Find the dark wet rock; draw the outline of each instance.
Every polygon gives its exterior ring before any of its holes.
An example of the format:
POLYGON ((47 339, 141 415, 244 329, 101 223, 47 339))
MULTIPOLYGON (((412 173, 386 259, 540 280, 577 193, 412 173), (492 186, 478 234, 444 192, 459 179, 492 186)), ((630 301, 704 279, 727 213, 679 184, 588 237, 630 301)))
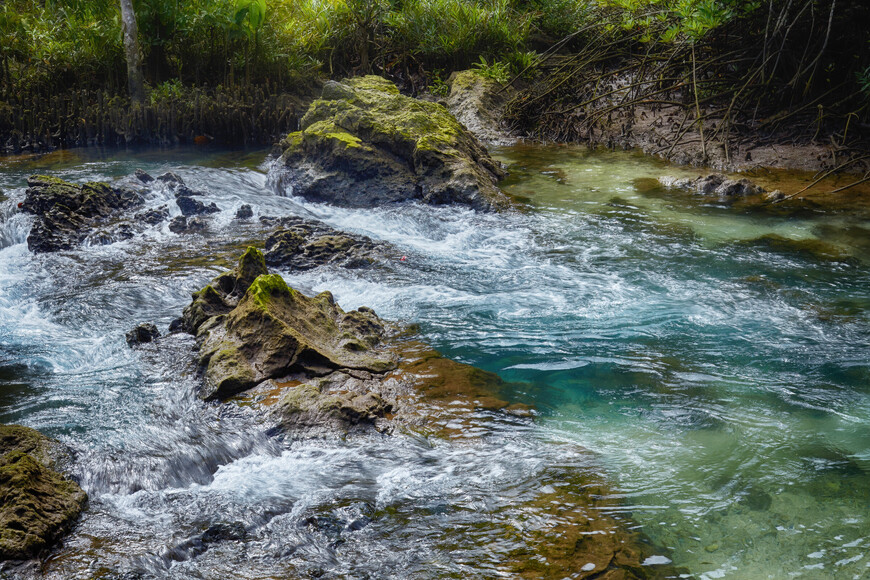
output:
POLYGON ((55 470, 65 452, 60 444, 29 428, 13 425, 0 425, 0 560, 21 560, 34 557, 64 534, 72 525, 85 506, 87 496, 76 483, 68 479, 55 470))
POLYGON ((177 216, 171 220, 168 227, 170 231, 177 234, 194 233, 198 233, 204 231, 206 228, 206 222, 200 217, 196 216, 189 218, 185 216, 177 216))
POLYGON ((702 176, 695 179, 676 179, 669 177, 663 177, 659 179, 663 186, 690 190, 705 195, 715 195, 721 198, 736 198, 766 193, 764 189, 745 178, 738 180, 731 179, 722 174, 715 173, 706 176, 702 176))
POLYGON ((202 534, 201 538, 202 542, 206 544, 227 541, 244 541, 247 537, 247 532, 245 526, 239 522, 231 523, 220 523, 212 525, 202 534))
POLYGON ((176 202, 183 216, 188 217, 196 215, 204 215, 220 212, 219 208, 213 203, 206 205, 202 202, 192 197, 184 195, 186 196, 176 196, 176 202))
POLYGON ((134 217, 134 219, 140 222, 150 225, 156 225, 168 219, 170 214, 166 206, 162 206, 158 208, 154 208, 138 213, 134 217))
POLYGON ((261 218, 261 222, 268 224, 278 224, 282 226, 267 237, 265 252, 266 263, 270 266, 293 270, 307 270, 323 265, 332 264, 348 268, 367 268, 376 263, 385 261, 389 249, 386 244, 376 243, 367 237, 340 232, 318 222, 296 218, 272 219, 274 218, 261 218))
POLYGON ((264 381, 296 373, 309 377, 325 375, 339 369, 383 372, 394 368, 395 361, 377 349, 386 328, 369 308, 345 313, 327 291, 311 298, 287 286, 280 276, 267 274, 263 253, 250 247, 242 257, 237 268, 214 279, 212 283, 193 295, 193 302, 184 310, 183 328, 199 337, 199 359, 205 374, 201 397, 205 399, 223 399, 248 389, 264 381))
POLYGON ((72 249, 86 240, 91 233, 100 228, 104 228, 121 219, 126 211, 143 203, 142 197, 130 190, 112 187, 105 183, 93 182, 82 184, 74 184, 53 177, 36 175, 30 177, 25 199, 21 206, 22 210, 37 216, 28 238, 28 248, 34 252, 49 252, 72 249))
POLYGON ((501 121, 505 104, 516 94, 515 90, 483 76, 476 70, 466 70, 452 73, 448 81, 450 93, 445 104, 449 111, 473 134, 483 142, 498 145, 510 145, 517 141, 502 125, 501 121))
POLYGON ((142 169, 137 169, 133 175, 141 182, 146 184, 154 181, 154 178, 142 169))
POLYGON ((151 342, 160 336, 160 334, 156 326, 151 323, 144 323, 140 324, 132 330, 126 333, 126 342, 131 347, 138 344, 147 343, 151 342))
POLYGON ((167 184, 179 186, 183 186, 184 182, 182 178, 177 174, 173 172, 167 172, 157 177, 156 180, 167 184))
POLYGON ((252 208, 249 204, 244 204, 240 206, 235 215, 235 219, 240 220, 245 220, 250 219, 254 216, 252 208))
POLYGON ((371 207, 386 203, 414 200, 432 204, 460 203, 479 209, 507 206, 507 199, 495 186, 505 173, 479 142, 442 105, 403 96, 390 81, 376 76, 365 76, 337 82, 329 81, 324 85, 322 96, 312 104, 301 122, 301 131, 289 134, 280 144, 282 165, 286 166, 285 184, 292 187, 294 195, 349 207, 371 207))
POLYGON ((756 511, 765 511, 769 509, 772 503, 772 497, 767 493, 755 487, 751 487, 741 499, 740 502, 746 506, 751 510, 756 511))

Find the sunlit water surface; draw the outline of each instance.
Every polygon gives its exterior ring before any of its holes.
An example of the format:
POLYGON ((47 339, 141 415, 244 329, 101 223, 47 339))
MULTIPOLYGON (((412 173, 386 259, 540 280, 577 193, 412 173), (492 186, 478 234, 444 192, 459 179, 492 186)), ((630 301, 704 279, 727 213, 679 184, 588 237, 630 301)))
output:
MULTIPOLYGON (((276 577, 437 578, 506 577, 504 529, 534 525, 519 505, 581 472, 606 476, 624 508, 619 509, 695 578, 863 578, 870 575, 870 284, 870 227, 865 214, 813 212, 775 216, 656 187, 650 178, 697 174, 626 153, 593 153, 571 148, 517 147, 495 152, 512 170, 505 191, 527 200, 530 209, 501 215, 410 205, 364 210, 340 209, 275 195, 261 153, 203 153, 190 150, 6 160, 0 167, 0 314, 0 421, 27 424, 63 440, 77 453, 73 470, 92 499, 89 510, 65 545, 45 564, 45 577, 270 578, 276 577), (256 215, 301 215, 394 244, 408 259, 364 271, 325 268, 303 273, 283 272, 289 283, 306 292, 331 290, 345 310, 368 304, 384 318, 419 324, 424 339, 448 355, 518 381, 508 396, 539 411, 535 424, 493 416, 464 443, 408 435, 297 442, 275 436, 268 421, 247 407, 202 404, 196 397, 190 338, 172 337, 157 347, 129 350, 123 333, 139 322, 154 320, 163 331, 189 300, 189 294, 234 261, 247 241, 262 240, 265 230, 230 219, 242 202, 253 205, 256 215), (175 236, 164 224, 125 242, 51 255, 30 255, 25 242, 31 219, 14 211, 28 174, 45 171, 73 181, 125 179, 136 169, 177 172, 222 208, 205 236, 175 236), (219 523, 245 541, 207 541, 202 532, 219 523)), ((147 203, 174 207, 170 192, 154 188, 147 203)))

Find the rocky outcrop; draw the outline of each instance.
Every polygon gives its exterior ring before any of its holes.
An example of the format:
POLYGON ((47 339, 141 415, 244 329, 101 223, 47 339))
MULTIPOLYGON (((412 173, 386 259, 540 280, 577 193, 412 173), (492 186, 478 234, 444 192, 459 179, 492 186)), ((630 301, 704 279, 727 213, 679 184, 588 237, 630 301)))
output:
POLYGON ((66 453, 61 444, 46 437, 32 429, 14 425, 0 425, 0 560, 21 560, 35 557, 70 528, 83 509, 87 499, 85 492, 75 483, 56 471, 63 460, 66 453))
POLYGON ((310 377, 326 375, 338 369, 375 372, 383 372, 395 367, 395 361, 377 348, 386 329, 371 309, 362 308, 345 314, 327 291, 311 298, 287 286, 281 277, 267 272, 263 253, 250 247, 242 257, 236 269, 215 278, 210 285, 193 295, 194 301, 184 312, 181 327, 197 335, 199 340, 199 361, 204 370, 204 383, 200 396, 205 399, 223 399, 249 389, 266 380, 292 376, 310 377))
POLYGON ((505 105, 515 94, 515 90, 483 76, 473 69, 452 73, 448 80, 450 91, 446 101, 446 105, 451 114, 481 141, 493 145, 511 145, 518 140, 502 125, 502 116, 505 105))
POLYGON ((108 243, 131 237, 136 229, 130 224, 116 224, 126 210, 140 206, 143 202, 142 198, 132 190, 112 187, 105 183, 93 182, 82 184, 70 183, 50 176, 36 175, 28 179, 28 188, 20 209, 37 217, 27 238, 29 250, 38 253, 72 249, 80 245, 96 232, 93 243, 108 243))
POLYGON ((369 237, 353 235, 333 229, 321 223, 294 217, 280 218, 263 217, 261 223, 281 225, 266 239, 265 258, 267 265, 290 270, 307 270, 323 265, 332 264, 347 268, 367 268, 386 259, 389 249, 386 244, 373 242, 369 237))
POLYGON ((370 207, 385 203, 416 200, 432 204, 460 203, 479 209, 507 206, 507 199, 495 186, 505 173, 483 147, 442 105, 403 96, 390 81, 372 75, 338 82, 330 81, 325 84, 321 98, 314 101, 301 122, 301 130, 290 134, 279 144, 282 151, 280 163, 287 168, 282 184, 292 186, 292 193, 308 199, 353 207, 370 207))

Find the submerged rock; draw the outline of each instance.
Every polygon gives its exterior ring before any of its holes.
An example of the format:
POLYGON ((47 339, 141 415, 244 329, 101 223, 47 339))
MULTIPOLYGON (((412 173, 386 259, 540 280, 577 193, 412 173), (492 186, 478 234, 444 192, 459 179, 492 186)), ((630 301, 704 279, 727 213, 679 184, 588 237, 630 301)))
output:
POLYGON ((144 323, 140 324, 132 330, 126 333, 126 342, 131 347, 138 344, 147 343, 151 342, 160 336, 160 334, 156 326, 151 323, 144 323))
POLYGON ((767 191, 748 179, 733 180, 721 174, 714 173, 706 176, 701 176, 694 179, 675 179, 667 176, 659 179, 660 184, 669 187, 691 190, 701 194, 710 195, 715 195, 721 198, 734 198, 762 194, 767 191))
MULTIPOLYGON (((29 250, 39 253, 71 249, 80 245, 96 230, 112 226, 120 233, 120 240, 131 236, 130 229, 117 227, 112 221, 120 219, 126 210, 139 206, 143 203, 143 199, 133 191, 121 188, 114 188, 105 183, 93 182, 82 184, 70 183, 54 177, 37 175, 29 177, 25 200, 21 206, 22 210, 37 217, 27 239, 29 250)), ((115 240, 111 236, 103 242, 115 240)))
POLYGON ((252 218, 254 214, 251 205, 247 204, 242 204, 238 209, 235 215, 235 219, 240 220, 246 220, 252 218))
POLYGON ((370 207, 385 203, 414 200, 432 204, 461 203, 480 210, 507 205, 507 199, 495 185, 505 174, 479 142, 440 104, 423 101, 401 95, 393 83, 378 76, 366 76, 338 82, 330 81, 325 84, 321 98, 315 101, 301 121, 301 131, 289 134, 281 143, 281 163, 288 168, 287 183, 292 186, 294 194, 313 200, 353 207, 370 207))
POLYGON ((384 261, 388 252, 386 244, 376 243, 367 237, 350 234, 333 229, 321 223, 299 218, 280 218, 261 218, 262 223, 274 223, 282 225, 266 239, 265 257, 267 265, 293 270, 308 270, 322 265, 333 264, 348 268, 365 268, 384 261))
POLYGON ((55 470, 65 452, 60 444, 29 428, 13 425, 0 425, 0 560, 22 560, 36 556, 69 529, 83 509, 87 499, 85 492, 74 482, 66 478, 55 470))

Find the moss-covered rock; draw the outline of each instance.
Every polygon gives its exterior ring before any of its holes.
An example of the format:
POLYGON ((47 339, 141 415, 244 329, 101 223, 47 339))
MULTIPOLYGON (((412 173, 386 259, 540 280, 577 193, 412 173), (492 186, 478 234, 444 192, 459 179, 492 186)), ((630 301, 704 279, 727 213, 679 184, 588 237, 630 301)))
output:
POLYGON ((192 303, 185 308, 182 317, 174 323, 170 330, 181 330, 193 334, 197 334, 202 324, 211 318, 229 313, 237 304, 257 277, 267 273, 264 254, 255 247, 248 247, 240 259, 235 269, 221 274, 214 279, 211 283, 200 290, 192 294, 192 303))
POLYGON ((18 560, 31 558, 36 556, 69 529, 83 509, 87 499, 85 492, 74 482, 66 478, 55 470, 65 453, 61 445, 32 429, 14 425, 0 425, 0 561, 12 559, 18 560))
POLYGON ((336 304, 331 294, 326 292, 311 298, 289 287, 279 275, 267 273, 263 253, 250 247, 235 270, 220 275, 201 291, 193 294, 193 303, 185 309, 182 326, 189 332, 197 334, 200 340, 199 354, 205 373, 201 396, 205 399, 223 399, 248 389, 263 381, 295 373, 308 377, 325 375, 337 369, 350 369, 384 372, 396 367, 394 360, 377 349, 385 330, 383 324, 369 308, 346 313, 336 304))
MULTIPOLYGON (((122 216, 124 211, 142 205, 143 199, 133 191, 121 188, 114 188, 105 183, 97 182, 78 184, 70 183, 50 176, 37 175, 29 177, 25 200, 21 206, 22 210, 37 216, 27 240, 29 249, 34 252, 49 252, 71 249, 78 246, 96 231, 122 216)), ((97 243, 107 243, 131 237, 132 229, 115 227, 108 236, 104 230, 93 239, 97 243)))
POLYGON ((402 95, 390 81, 376 76, 365 76, 339 82, 327 81, 320 99, 314 101, 301 122, 301 130, 287 136, 281 143, 281 162, 288 168, 287 183, 292 186, 294 194, 310 199, 354 207, 365 207, 397 201, 416 200, 434 204, 462 203, 481 210, 506 205, 506 198, 495 186, 504 173, 477 140, 440 104, 418 100, 402 95))

